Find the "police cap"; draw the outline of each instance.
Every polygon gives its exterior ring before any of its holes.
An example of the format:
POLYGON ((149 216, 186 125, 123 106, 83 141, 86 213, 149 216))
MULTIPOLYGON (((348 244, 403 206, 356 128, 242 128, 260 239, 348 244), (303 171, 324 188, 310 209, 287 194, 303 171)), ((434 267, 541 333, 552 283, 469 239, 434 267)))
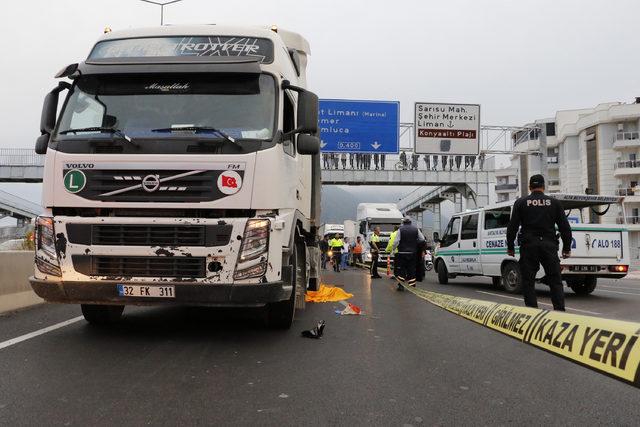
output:
POLYGON ((540 188, 545 186, 545 181, 543 175, 537 174, 530 177, 529 186, 531 188, 540 188))

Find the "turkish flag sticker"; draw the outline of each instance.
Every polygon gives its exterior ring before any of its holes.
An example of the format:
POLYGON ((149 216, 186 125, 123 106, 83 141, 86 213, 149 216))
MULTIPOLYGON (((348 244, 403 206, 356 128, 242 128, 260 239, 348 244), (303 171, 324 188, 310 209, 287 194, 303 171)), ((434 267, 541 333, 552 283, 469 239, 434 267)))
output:
POLYGON ((218 178, 217 183, 218 188, 223 194, 230 195, 237 193, 241 189, 242 183, 242 178, 237 172, 233 171, 223 171, 218 178))

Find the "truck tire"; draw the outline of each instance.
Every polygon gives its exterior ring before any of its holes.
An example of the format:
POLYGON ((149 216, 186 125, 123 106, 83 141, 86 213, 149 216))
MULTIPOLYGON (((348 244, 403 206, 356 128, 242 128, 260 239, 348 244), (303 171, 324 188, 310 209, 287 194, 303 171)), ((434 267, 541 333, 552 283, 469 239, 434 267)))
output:
POLYGON ((573 290, 573 292, 579 295, 588 295, 592 293, 595 289, 597 285, 597 278, 592 276, 586 276, 583 281, 579 282, 572 281, 568 283, 569 287, 573 290))
POLYGON ((289 329, 292 324, 295 312, 297 293, 298 295, 298 283, 300 280, 301 272, 305 269, 304 264, 298 265, 305 260, 301 257, 301 253, 305 249, 301 247, 301 243, 296 240, 290 259, 290 264, 294 273, 294 281, 290 298, 287 300, 269 304, 266 306, 267 324, 269 328, 276 329, 289 329))
POLYGON ((500 276, 496 277, 492 277, 492 284, 494 287, 498 287, 502 286, 502 277, 500 276))
POLYGON ((114 323, 120 319, 124 309, 124 305, 105 305, 81 304, 81 310, 84 317, 87 322, 93 325, 106 325, 114 323))
POLYGON ((448 284, 449 275, 448 272, 446 265, 443 261, 438 261, 437 268, 438 280, 439 284, 444 285, 448 284))
POLYGON ((522 291, 522 279, 520 270, 518 264, 514 262, 509 262, 503 267, 502 272, 502 285, 508 293, 516 294, 520 294, 522 291))

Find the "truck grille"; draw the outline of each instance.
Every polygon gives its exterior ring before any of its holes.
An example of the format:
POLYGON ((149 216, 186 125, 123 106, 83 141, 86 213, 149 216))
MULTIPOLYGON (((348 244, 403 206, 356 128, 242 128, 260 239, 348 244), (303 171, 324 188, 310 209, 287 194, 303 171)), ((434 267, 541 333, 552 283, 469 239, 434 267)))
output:
POLYGON ((138 226, 124 225, 96 225, 92 227, 92 244, 101 245, 155 246, 204 246, 205 240, 205 231, 204 226, 148 226, 142 225, 138 226))
POLYGON ((233 227, 225 224, 209 225, 189 225, 129 224, 67 224, 68 239, 72 243, 90 245, 125 246, 166 246, 211 247, 228 245, 233 227))
MULTIPOLYGON (((204 202, 211 201, 226 197, 218 188, 217 179, 225 170, 98 170, 87 169, 82 171, 86 178, 86 185, 75 195, 91 200, 115 202, 204 202)), ((238 173, 242 178, 245 172, 241 169, 238 173)), ((62 173, 67 173, 66 168, 62 173)))
POLYGON ((72 258, 74 269, 80 273, 91 276, 130 277, 160 277, 183 278, 197 278, 206 277, 205 257, 147 257, 97 256, 74 255, 72 258))

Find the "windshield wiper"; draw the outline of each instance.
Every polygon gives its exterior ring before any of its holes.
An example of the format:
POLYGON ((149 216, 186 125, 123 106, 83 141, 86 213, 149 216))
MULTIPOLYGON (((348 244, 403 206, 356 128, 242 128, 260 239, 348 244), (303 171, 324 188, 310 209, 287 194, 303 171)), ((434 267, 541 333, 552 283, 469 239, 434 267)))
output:
POLYGON ((225 132, 217 128, 209 126, 175 126, 177 127, 160 128, 156 129, 152 129, 152 132, 167 132, 192 131, 197 133, 199 131, 206 131, 213 132, 234 145, 240 148, 244 148, 236 140, 225 132))
POLYGON ((84 128, 68 129, 58 133, 61 134, 77 133, 86 132, 107 132, 117 136, 131 144, 137 147, 139 147, 129 136, 119 129, 108 127, 88 127, 84 128))

